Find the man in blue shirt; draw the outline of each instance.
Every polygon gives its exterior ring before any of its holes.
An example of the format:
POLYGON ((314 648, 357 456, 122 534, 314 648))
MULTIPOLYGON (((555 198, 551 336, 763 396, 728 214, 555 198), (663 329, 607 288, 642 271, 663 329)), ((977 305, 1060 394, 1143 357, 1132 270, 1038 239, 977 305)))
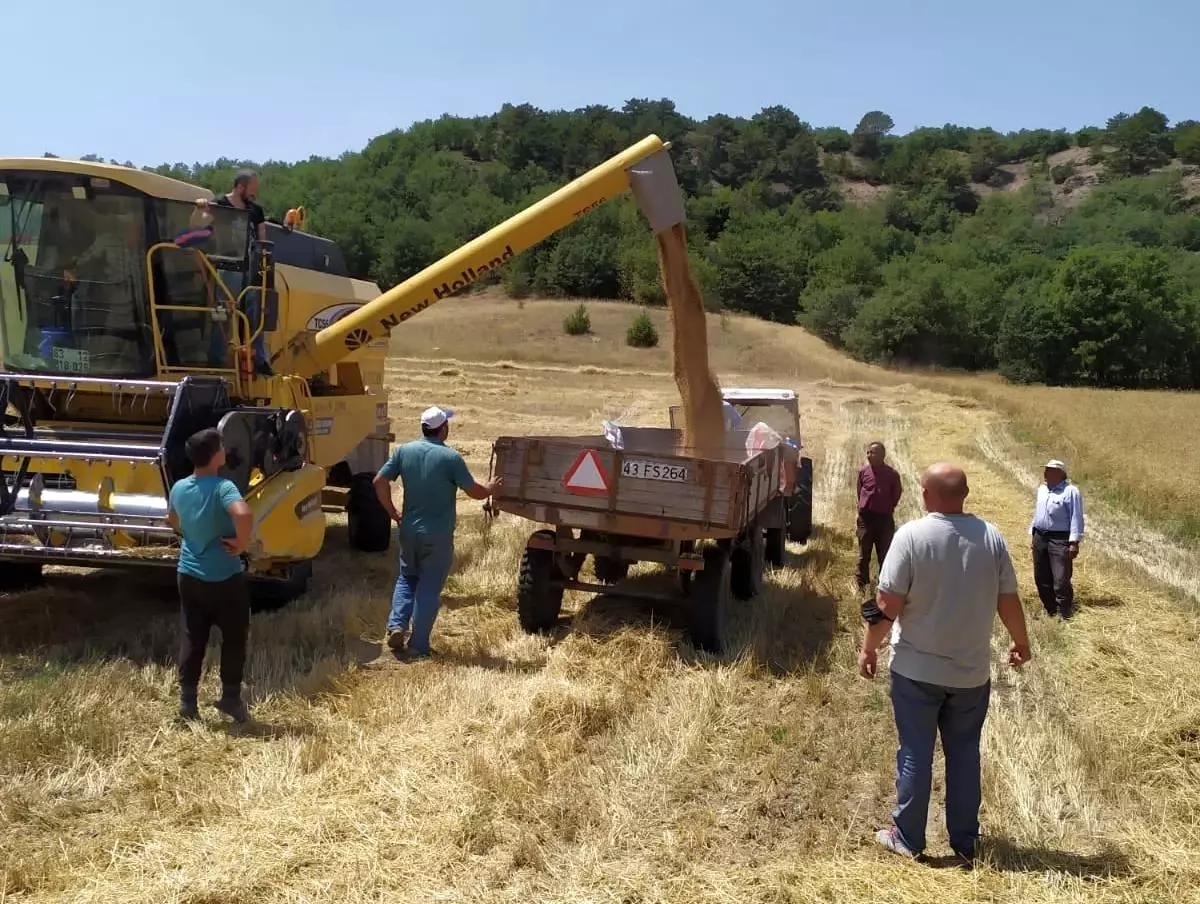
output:
POLYGON ((503 483, 498 477, 485 484, 476 483, 460 453, 445 445, 453 412, 436 406, 424 410, 421 420, 422 438, 399 446, 376 475, 374 485, 379 501, 399 525, 400 567, 387 626, 387 646, 397 654, 405 648, 404 634, 412 623, 412 631, 407 646, 412 655, 421 659, 430 656, 430 637, 440 606, 440 593, 452 566, 457 490, 462 489, 471 499, 482 500, 492 495, 503 483), (391 495, 391 482, 400 479, 403 493, 402 513, 397 513, 391 495))
POLYGON ((1073 614, 1074 602, 1072 580, 1073 566, 1084 531, 1084 514, 1082 498, 1078 488, 1068 481, 1066 465, 1060 460, 1052 459, 1044 467, 1044 484, 1038 487, 1035 511, 1030 527, 1035 579, 1040 599, 1047 613, 1067 620, 1073 614))
POLYGON ((250 613, 249 594, 240 557, 251 537, 252 513, 235 485, 218 474, 226 458, 218 431, 212 428, 197 432, 187 440, 185 449, 193 468, 193 474, 175 483, 168 496, 168 521, 182 536, 177 569, 181 602, 180 715, 186 719, 198 718, 197 693, 205 651, 213 624, 221 629, 221 678, 224 692, 215 707, 241 723, 249 717, 241 695, 250 613))

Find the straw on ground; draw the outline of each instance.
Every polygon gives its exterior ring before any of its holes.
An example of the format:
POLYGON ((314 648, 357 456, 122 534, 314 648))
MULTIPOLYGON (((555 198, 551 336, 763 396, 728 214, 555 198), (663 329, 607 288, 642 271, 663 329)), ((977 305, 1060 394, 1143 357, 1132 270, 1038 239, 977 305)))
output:
MULTIPOLYGON (((697 653, 689 646, 679 610, 569 594, 570 627, 549 639, 521 634, 513 610, 516 561, 531 525, 505 518, 489 523, 476 503, 462 502, 457 564, 434 639, 445 659, 378 674, 361 668, 381 635, 394 572, 392 558, 352 555, 335 523, 311 595, 283 611, 254 619, 248 678, 259 725, 242 731, 208 718, 194 729, 173 724, 175 607, 170 581, 61 574, 47 588, 3 599, 0 623, 0 900, 78 902, 475 901, 501 902, 1096 901, 1200 901, 1200 700, 1194 692, 1195 616, 1183 590, 1157 582, 1114 529, 1089 541, 1078 567, 1079 616, 1070 626, 1033 618, 1034 663, 1020 675, 1004 669, 997 635, 994 702, 985 737, 984 830, 993 837, 984 867, 971 874, 907 864, 874 850, 869 837, 891 806, 894 736, 884 682, 866 683, 854 675, 859 631, 852 565, 853 473, 868 439, 884 438, 905 478, 907 514, 916 514, 913 475, 937 457, 963 462, 972 484, 969 507, 1000 525, 1013 546, 1029 611, 1037 611, 1024 539, 1032 499, 1020 469, 1037 469, 1039 454, 1004 434, 998 413, 955 387, 944 393, 842 360, 796 330, 734 318, 711 320, 712 364, 725 383, 789 384, 801 391, 804 438, 817 463, 818 534, 769 577, 765 597, 739 611, 742 653, 720 660, 697 653)), ((459 412, 454 440, 480 475, 498 433, 595 432, 604 418, 662 425, 675 394, 665 350, 630 350, 622 342, 630 308, 593 305, 591 337, 561 337, 562 306, 454 300, 398 331, 389 375, 397 433, 409 435, 426 404, 448 404, 459 412)), ((1192 551, 1171 547, 1172 569, 1196 562, 1192 551)), ((948 853, 936 811, 933 853, 948 853)), ((632 580, 661 579, 643 565, 632 580)))

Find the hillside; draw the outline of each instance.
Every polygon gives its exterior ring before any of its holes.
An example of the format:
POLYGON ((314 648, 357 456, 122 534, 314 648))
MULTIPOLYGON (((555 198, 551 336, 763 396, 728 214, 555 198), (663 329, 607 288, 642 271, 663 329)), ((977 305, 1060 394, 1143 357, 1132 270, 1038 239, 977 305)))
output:
MULTIPOLYGON (((1016 381, 1140 388, 1194 388, 1200 380, 1200 223, 1194 211, 1200 178, 1200 123, 1173 123, 1151 107, 1112 116, 1103 126, 1078 130, 1030 130, 1007 133, 948 125, 896 135, 886 112, 869 111, 852 131, 812 126, 778 105, 746 119, 716 115, 700 121, 685 116, 668 100, 632 100, 619 111, 597 106, 567 112, 508 105, 494 115, 471 118, 444 117, 380 136, 362 150, 339 158, 263 164, 263 201, 276 216, 297 203, 310 209, 312 229, 331 235, 345 248, 352 269, 390 286, 652 131, 669 141, 687 203, 690 251, 698 278, 711 306, 783 323, 799 323, 863 361, 997 371, 1016 381)), ((616 298, 662 304, 653 245, 630 199, 607 205, 513 261, 498 277, 508 295, 616 298)), ((161 171, 227 191, 237 161, 166 166, 161 171)))
MULTIPOLYGON (((738 652, 716 659, 690 647, 683 607, 569 593, 563 625, 548 638, 522 634, 513 611, 518 555, 534 525, 506 517, 487 521, 479 503, 461 499, 455 564, 433 641, 441 659, 383 671, 368 667, 379 650, 396 558, 351 553, 341 521, 332 524, 310 593, 288 608, 253 619, 247 681, 258 724, 240 730, 211 716, 219 679, 211 660, 202 691, 203 723, 173 724, 176 609, 171 580, 60 573, 43 589, 5 596, 0 631, 0 897, 7 901, 238 904, 288 902, 763 902, 869 901, 1194 902, 1200 882, 1197 783, 1200 706, 1193 680, 1200 561, 1092 490, 1102 472, 1081 447, 1018 443, 1003 415, 967 389, 1003 393, 1009 404, 1042 411, 1041 393, 978 379, 907 376, 854 362, 798 329, 729 314, 709 322, 714 365, 726 382, 793 385, 800 393, 805 445, 815 460, 817 535, 769 574, 764 595, 737 610, 738 652), (973 874, 908 863, 876 850, 870 836, 892 806, 895 739, 885 683, 856 677, 860 601, 853 582, 854 474, 866 441, 882 438, 904 481, 903 519, 920 514, 916 475, 930 461, 949 455, 968 469, 971 509, 998 524, 1010 540, 1030 618, 1035 660, 1019 674, 1002 666, 1003 637, 995 637, 992 702, 984 737, 983 862, 973 874), (1089 498, 1088 541, 1075 573, 1079 615, 1067 625, 1039 617, 1023 537, 1033 498, 1029 478, 1050 450, 1068 457, 1089 498)), ((463 298, 443 302, 395 331, 387 378, 396 433, 408 438, 427 403, 449 404, 459 412, 451 439, 481 476, 498 434, 595 432, 602 417, 661 425, 675 396, 665 350, 634 351, 621 342, 633 306, 591 303, 593 336, 562 336, 562 301, 463 298)), ((1101 411, 1113 445, 1135 452, 1112 479, 1187 473, 1195 460, 1192 397, 1145 393, 1117 395, 1067 388, 1053 405, 1075 442, 1103 445, 1085 425, 1101 411), (1149 430, 1133 399, 1154 410, 1162 429, 1149 430)), ((936 768, 930 854, 943 855, 941 763, 936 768)), ((644 588, 664 579, 641 565, 629 585, 644 588)))

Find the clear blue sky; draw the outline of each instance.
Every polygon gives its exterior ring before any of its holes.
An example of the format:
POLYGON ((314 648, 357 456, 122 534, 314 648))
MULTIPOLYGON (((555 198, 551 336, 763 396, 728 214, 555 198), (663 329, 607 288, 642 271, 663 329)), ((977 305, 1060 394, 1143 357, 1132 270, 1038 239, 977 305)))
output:
POLYGON ((749 115, 767 105, 784 104, 813 124, 852 127, 863 112, 879 108, 893 115, 898 131, 948 122, 1007 129, 1101 124, 1113 113, 1154 105, 1172 120, 1200 118, 1194 61, 1200 29, 1199 0, 1148 0, 1140 7, 1101 0, 1012 0, 1004 4, 970 0, 689 0, 543 0, 416 2, 412 0, 213 0, 198 4, 140 0, 21 2, 22 16, 8 18, 1 56, 7 86, 1 155, 93 154, 144 164, 205 161, 224 156, 246 159, 297 159, 358 149, 378 134, 447 112, 464 115, 491 113, 508 101, 553 109, 597 103, 618 107, 629 97, 672 98, 683 113, 699 118, 715 112, 749 115))

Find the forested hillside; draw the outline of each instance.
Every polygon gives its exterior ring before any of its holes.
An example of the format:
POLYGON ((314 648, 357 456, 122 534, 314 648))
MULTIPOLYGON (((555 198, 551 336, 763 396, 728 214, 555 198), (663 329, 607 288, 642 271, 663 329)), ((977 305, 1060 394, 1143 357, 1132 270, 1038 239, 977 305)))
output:
MULTIPOLYGON (((311 228, 341 242, 355 271, 391 285, 652 131, 670 142, 688 202, 690 239, 696 271, 712 304, 782 322, 798 322, 860 358, 878 362, 998 370, 1016 380, 1120 386, 1196 387, 1200 379, 1200 238, 1194 198, 1200 191, 1200 122, 1174 124, 1150 107, 1077 132, 1038 130, 1008 134, 949 125, 896 135, 886 112, 868 112, 854 131, 811 127, 788 109, 772 106, 747 119, 718 115, 699 122, 680 114, 671 102, 636 100, 617 111, 598 106, 568 112, 509 105, 490 117, 438 119, 380 136, 361 151, 332 159, 256 164, 263 174, 262 200, 275 218, 297 203, 308 206, 311 228)), ((630 299, 652 304, 662 303, 653 242, 630 199, 608 205, 511 263, 499 278, 509 293, 630 299)), ((160 171, 225 191, 240 160, 159 167, 160 171)))

